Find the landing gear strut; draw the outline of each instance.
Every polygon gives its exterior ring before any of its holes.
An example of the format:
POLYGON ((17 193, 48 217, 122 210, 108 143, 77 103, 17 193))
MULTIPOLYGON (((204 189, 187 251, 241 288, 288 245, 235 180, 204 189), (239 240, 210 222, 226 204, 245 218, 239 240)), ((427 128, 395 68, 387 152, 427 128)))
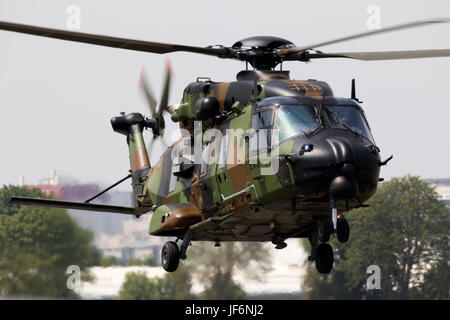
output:
MULTIPOLYGON (((332 200, 331 203, 332 215, 333 229, 336 234, 337 238, 339 242, 344 243, 348 241, 350 233, 350 228, 348 223, 344 216, 342 214, 338 215, 337 210, 337 204, 335 200, 332 200)), ((347 212, 348 210, 348 200, 347 202, 347 212)))
POLYGON ((329 241, 331 234, 333 230, 333 226, 331 224, 329 220, 323 220, 319 222, 318 227, 318 238, 320 242, 324 243, 329 241))
POLYGON ((164 269, 168 272, 173 272, 177 270, 179 264, 179 260, 182 259, 182 260, 186 259, 186 252, 189 245, 192 233, 189 229, 186 233, 180 248, 178 246, 175 242, 171 241, 170 242, 166 242, 162 248, 161 253, 161 262, 164 269))
POLYGON ((330 205, 331 211, 331 220, 327 219, 319 221, 318 226, 318 238, 320 242, 324 243, 328 242, 332 233, 335 233, 339 242, 344 243, 348 241, 350 233, 350 228, 348 222, 342 214, 338 214, 337 206, 336 201, 332 200, 330 205))
POLYGON ((350 233, 350 228, 348 223, 344 216, 341 215, 338 220, 337 223, 337 227, 336 231, 337 239, 340 241, 338 242, 344 243, 348 241, 350 233))

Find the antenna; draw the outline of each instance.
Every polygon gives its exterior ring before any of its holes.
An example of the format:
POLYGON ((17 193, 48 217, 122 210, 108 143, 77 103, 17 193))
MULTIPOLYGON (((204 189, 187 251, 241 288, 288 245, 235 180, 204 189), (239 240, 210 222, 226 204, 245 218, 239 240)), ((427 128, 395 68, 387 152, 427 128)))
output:
POLYGON ((356 96, 355 79, 352 79, 351 86, 351 99, 357 101, 359 103, 363 103, 363 101, 360 101, 356 96))

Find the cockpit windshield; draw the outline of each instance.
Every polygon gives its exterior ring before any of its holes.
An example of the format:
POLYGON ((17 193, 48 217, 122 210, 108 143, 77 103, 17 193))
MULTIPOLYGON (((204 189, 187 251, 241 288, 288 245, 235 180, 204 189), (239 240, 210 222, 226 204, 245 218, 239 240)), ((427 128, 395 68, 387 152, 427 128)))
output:
POLYGON ((315 128, 319 125, 319 119, 317 115, 316 111, 314 107, 309 105, 283 105, 278 110, 276 121, 276 127, 279 131, 279 140, 280 142, 301 132, 309 131, 315 128))
POLYGON ((337 126, 342 126, 364 137, 373 143, 375 142, 372 136, 368 125, 360 110, 353 106, 330 106, 329 109, 335 114, 331 114, 330 120, 337 126))

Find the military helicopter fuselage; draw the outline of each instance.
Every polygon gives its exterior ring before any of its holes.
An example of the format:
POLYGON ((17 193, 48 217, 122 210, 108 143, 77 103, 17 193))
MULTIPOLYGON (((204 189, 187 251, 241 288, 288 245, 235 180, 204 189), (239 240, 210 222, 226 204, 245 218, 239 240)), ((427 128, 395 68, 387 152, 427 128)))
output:
MULTIPOLYGON (((129 139, 131 153, 130 157, 138 207, 145 211, 150 206, 158 208, 153 212, 150 233, 154 235, 183 237, 188 226, 207 220, 227 216, 226 223, 219 226, 212 224, 202 232, 197 231, 191 240, 213 240, 280 241, 289 237, 306 237, 317 222, 330 216, 330 200, 335 200, 337 206, 347 210, 361 205, 375 193, 379 178, 380 158, 362 109, 355 100, 334 97, 331 88, 324 82, 312 80, 305 81, 289 80, 289 72, 269 71, 264 72, 242 71, 235 82, 216 83, 209 80, 194 82, 187 86, 180 106, 172 116, 184 128, 192 128, 192 122, 195 118, 193 110, 207 97, 217 100, 221 114, 227 114, 219 123, 211 123, 209 129, 216 129, 220 134, 220 141, 202 141, 202 163, 188 166, 185 160, 193 157, 179 152, 187 145, 192 146, 193 133, 183 137, 168 148, 154 167, 150 168, 142 138, 129 139), (278 138, 273 140, 275 130, 279 131, 278 138), (278 165, 270 171, 275 160, 278 165), (263 135, 258 133, 261 129, 266 129, 263 135), (137 148, 134 141, 142 141, 137 148), (184 170, 180 171, 180 164, 184 165, 184 170), (252 96, 256 88, 257 97, 252 96), (252 131, 253 136, 244 134, 252 131)), ((120 120, 115 118, 113 124, 120 120)))

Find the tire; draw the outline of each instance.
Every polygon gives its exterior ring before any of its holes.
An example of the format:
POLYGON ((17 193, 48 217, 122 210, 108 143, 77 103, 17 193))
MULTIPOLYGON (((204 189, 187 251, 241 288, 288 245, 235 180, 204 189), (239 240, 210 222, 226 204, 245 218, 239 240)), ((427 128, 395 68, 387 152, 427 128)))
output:
POLYGON ((329 241, 331 233, 331 226, 329 222, 327 221, 321 221, 323 222, 319 222, 318 229, 318 238, 320 242, 325 243, 329 241))
POLYGON ((316 267, 319 273, 324 274, 329 274, 332 269, 334 261, 334 256, 332 248, 329 244, 324 243, 320 243, 317 248, 317 252, 315 261, 316 267))
POLYGON ((179 249, 176 243, 171 241, 172 242, 166 242, 163 247, 161 251, 161 262, 163 267, 165 271, 169 272, 173 272, 177 270, 178 264, 179 266, 180 254, 179 249))
POLYGON ((338 220, 337 224, 337 228, 336 232, 337 238, 339 242, 344 243, 348 241, 350 234, 350 227, 346 219, 344 218, 342 218, 338 220))

